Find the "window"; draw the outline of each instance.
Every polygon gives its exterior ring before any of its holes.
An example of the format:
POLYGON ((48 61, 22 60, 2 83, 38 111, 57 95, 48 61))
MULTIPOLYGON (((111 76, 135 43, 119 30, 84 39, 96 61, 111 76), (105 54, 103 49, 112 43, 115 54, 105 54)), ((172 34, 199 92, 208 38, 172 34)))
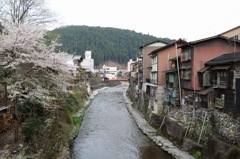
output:
POLYGON ((189 69, 185 69, 187 70, 182 70, 181 75, 181 79, 185 79, 190 80, 191 78, 191 70, 189 69))
POLYGON ((171 65, 171 69, 176 69, 176 63, 172 61, 170 67, 171 65))
POLYGON ((182 70, 183 69, 187 69, 191 68, 191 61, 187 61, 189 62, 182 62, 181 65, 182 70))
POLYGON ((170 83, 174 83, 174 74, 169 74, 168 79, 168 80, 170 83))
POLYGON ((152 58, 152 64, 157 64, 157 56, 156 56, 152 58))
POLYGON ((224 81, 227 82, 227 72, 225 71, 221 71, 220 74, 220 81, 224 81))
POLYGON ((157 73, 152 73, 151 76, 152 74, 151 79, 151 83, 156 84, 157 84, 157 73))
POLYGON ((189 50, 185 50, 187 51, 183 51, 181 55, 181 61, 186 61, 191 60, 191 51, 189 50))
POLYGON ((231 39, 236 40, 240 40, 240 36, 238 35, 234 35, 236 36, 232 36, 231 39))

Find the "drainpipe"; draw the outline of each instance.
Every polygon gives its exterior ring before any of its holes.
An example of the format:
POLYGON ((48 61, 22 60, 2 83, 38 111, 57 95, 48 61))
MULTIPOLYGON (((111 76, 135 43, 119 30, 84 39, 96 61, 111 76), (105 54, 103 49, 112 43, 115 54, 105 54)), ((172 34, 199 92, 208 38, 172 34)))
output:
POLYGON ((194 91, 193 98, 193 121, 195 121, 196 113, 196 74, 197 74, 195 70, 194 72, 195 66, 196 66, 198 61, 195 61, 195 56, 196 52, 194 51, 196 51, 195 46, 190 45, 194 48, 192 49, 194 49, 193 54, 190 55, 194 58, 192 59, 194 63, 194 60, 196 64, 195 65, 193 64, 194 69, 192 69, 193 71, 192 70, 193 75, 193 79, 194 77, 193 82, 194 82, 193 87, 194 91))
POLYGON ((140 66, 139 62, 139 58, 137 59, 138 63, 137 62, 138 66, 137 64, 138 70, 138 92, 139 90, 139 78, 140 72, 140 68, 139 64, 140 66))
POLYGON ((194 71, 194 89, 193 102, 193 121, 195 121, 196 107, 196 76, 194 71))
POLYGON ((179 90, 180 104, 181 106, 182 100, 181 88, 180 79, 180 74, 179 67, 178 54, 177 47, 177 43, 175 43, 176 52, 177 64, 178 80, 179 90))
POLYGON ((167 61, 168 59, 167 66, 168 71, 169 69, 169 54, 168 52, 168 56, 167 61))

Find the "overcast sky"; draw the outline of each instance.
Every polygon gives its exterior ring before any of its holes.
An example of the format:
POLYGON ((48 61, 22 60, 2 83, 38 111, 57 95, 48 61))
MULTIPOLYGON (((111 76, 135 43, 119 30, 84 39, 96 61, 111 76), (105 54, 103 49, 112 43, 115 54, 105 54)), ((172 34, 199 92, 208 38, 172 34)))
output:
POLYGON ((46 0, 49 7, 58 16, 59 22, 57 26, 74 25, 82 25, 93 26, 110 27, 133 30, 145 34, 149 34, 158 37, 168 37, 174 39, 184 38, 188 41, 196 40, 218 34, 238 26, 240 25, 240 0, 46 0))

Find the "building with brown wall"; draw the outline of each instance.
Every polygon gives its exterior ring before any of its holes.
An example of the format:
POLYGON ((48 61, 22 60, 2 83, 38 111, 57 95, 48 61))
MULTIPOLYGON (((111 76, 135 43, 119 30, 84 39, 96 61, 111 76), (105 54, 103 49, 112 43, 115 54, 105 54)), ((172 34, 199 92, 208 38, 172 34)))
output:
POLYGON ((223 110, 227 113, 230 112, 234 114, 239 116, 240 110, 240 52, 234 52, 230 53, 224 54, 205 63, 205 67, 199 73, 200 78, 200 82, 202 89, 201 91, 197 92, 200 98, 199 102, 201 106, 210 109, 215 109, 215 108, 223 110))
POLYGON ((166 77, 165 75, 166 71, 170 69, 170 61, 168 60, 175 58, 175 57, 180 55, 181 51, 181 48, 176 48, 177 45, 181 44, 186 43, 186 42, 180 39, 178 41, 171 43, 153 51, 148 55, 152 58, 156 56, 157 56, 157 85, 165 85, 166 83, 166 77))
POLYGON ((224 32, 220 34, 219 35, 227 37, 232 38, 236 40, 240 40, 240 26, 238 26, 236 27, 231 29, 224 32))
POLYGON ((170 65, 171 65, 170 59, 174 58, 180 54, 180 48, 177 48, 177 44, 186 42, 180 39, 178 41, 171 43, 153 51, 148 55, 152 58, 152 60, 151 79, 151 85, 149 85, 150 99, 150 106, 155 114, 159 114, 162 112, 164 103, 166 84, 166 71, 170 69, 170 65))
POLYGON ((147 55, 154 50, 155 50, 166 45, 167 45, 167 43, 159 40, 152 42, 144 45, 140 47, 139 48, 139 58, 142 58, 142 66, 143 70, 142 75, 142 81, 143 83, 150 82, 150 77, 151 69, 150 69, 152 65, 151 58, 147 55))
MULTIPOLYGON (((189 42, 178 47, 182 49, 181 56, 181 62, 180 66, 181 74, 181 81, 182 95, 188 99, 190 99, 196 91, 200 90, 201 88, 198 81, 199 81, 198 73, 197 72, 204 67, 204 63, 223 54, 230 53, 236 51, 240 51, 240 43, 233 40, 227 37, 221 36, 215 36, 211 37, 195 41, 189 42)), ((190 103, 186 103, 184 104, 188 104, 190 103)), ((191 102, 190 105, 192 104, 191 102)))

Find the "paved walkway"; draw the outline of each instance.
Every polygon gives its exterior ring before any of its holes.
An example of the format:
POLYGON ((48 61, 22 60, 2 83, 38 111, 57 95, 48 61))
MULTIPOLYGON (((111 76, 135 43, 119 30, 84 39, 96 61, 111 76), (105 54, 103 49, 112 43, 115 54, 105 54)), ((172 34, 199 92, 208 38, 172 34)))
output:
POLYGON ((148 124, 148 122, 139 114, 137 110, 136 110, 132 107, 132 103, 128 97, 126 95, 126 90, 123 95, 125 100, 126 105, 128 110, 134 119, 138 126, 143 132, 145 134, 150 138, 158 145, 164 150, 170 154, 174 157, 178 159, 193 159, 195 158, 188 153, 179 149, 175 146, 174 147, 173 143, 166 139, 160 136, 156 136, 156 130, 148 124))

